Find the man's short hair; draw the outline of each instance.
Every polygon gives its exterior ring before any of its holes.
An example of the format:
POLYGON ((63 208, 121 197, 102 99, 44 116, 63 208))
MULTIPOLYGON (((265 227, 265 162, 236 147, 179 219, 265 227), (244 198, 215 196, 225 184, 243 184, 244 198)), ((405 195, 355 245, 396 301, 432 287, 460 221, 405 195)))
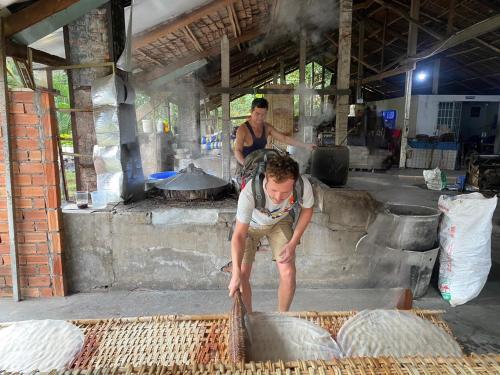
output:
POLYGON ((262 98, 256 98, 252 101, 251 108, 252 113, 255 108, 259 108, 268 109, 268 102, 266 99, 262 98))
POLYGON ((277 183, 281 183, 291 178, 296 182, 299 177, 299 167, 297 162, 287 155, 280 155, 278 156, 274 156, 269 159, 266 166, 266 176, 269 178, 273 178, 277 183))

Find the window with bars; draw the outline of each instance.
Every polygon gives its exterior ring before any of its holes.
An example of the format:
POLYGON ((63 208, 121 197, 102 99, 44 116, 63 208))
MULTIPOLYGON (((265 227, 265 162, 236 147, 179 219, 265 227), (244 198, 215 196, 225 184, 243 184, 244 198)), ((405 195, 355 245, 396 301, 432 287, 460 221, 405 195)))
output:
POLYGON ((455 139, 457 140, 459 135, 462 104, 461 102, 439 102, 437 121, 437 135, 448 133, 455 133, 455 139))

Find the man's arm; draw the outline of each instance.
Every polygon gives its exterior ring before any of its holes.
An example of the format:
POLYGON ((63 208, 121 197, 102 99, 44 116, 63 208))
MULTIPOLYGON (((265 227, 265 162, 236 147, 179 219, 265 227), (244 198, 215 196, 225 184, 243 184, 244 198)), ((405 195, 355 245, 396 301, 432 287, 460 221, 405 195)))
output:
POLYGON ((244 126, 240 125, 237 130, 235 142, 234 147, 234 153, 235 157, 239 163, 243 165, 244 163, 244 157, 243 152, 245 133, 244 126))
POLYGON ((231 242, 231 246, 232 270, 232 275, 230 283, 228 288, 229 290, 229 296, 232 296, 236 290, 238 290, 240 286, 240 279, 241 265, 245 247, 246 239, 248 232, 249 224, 242 223, 238 220, 236 220, 236 225, 233 234, 231 242))
POLYGON ((301 208, 298 220, 291 239, 283 248, 280 254, 281 258, 280 263, 287 263, 293 259, 294 259, 296 247, 299 243, 302 236, 310 222, 313 214, 313 207, 309 208, 301 208))
POLYGON ((293 138, 284 134, 284 133, 280 132, 273 127, 271 125, 267 124, 268 130, 269 128, 269 132, 268 134, 275 139, 283 143, 285 143, 289 145, 309 149, 307 150, 312 150, 317 147, 315 146, 317 145, 311 144, 307 144, 303 142, 296 140, 293 138))

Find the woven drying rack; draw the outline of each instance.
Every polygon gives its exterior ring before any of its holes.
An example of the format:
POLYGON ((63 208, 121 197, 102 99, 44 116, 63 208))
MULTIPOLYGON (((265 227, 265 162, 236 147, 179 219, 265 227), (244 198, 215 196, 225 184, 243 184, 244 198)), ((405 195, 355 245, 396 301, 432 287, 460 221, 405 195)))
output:
MULTIPOLYGON (((119 368, 130 365, 135 367, 155 365, 159 366, 186 365, 207 365, 216 363, 231 364, 228 349, 229 316, 225 314, 215 315, 181 316, 176 315, 132 318, 123 318, 99 320, 76 320, 72 322, 81 328, 85 335, 85 342, 83 350, 72 363, 71 369, 119 368)), ((285 314, 305 319, 322 327, 331 333, 332 337, 336 337, 338 331, 345 321, 356 314, 355 310, 346 312, 309 312, 289 313, 285 314)), ((412 310, 419 316, 430 321, 451 334, 451 330, 441 318, 442 311, 412 310)))
MULTIPOLYGON (((351 358, 326 361, 263 362, 231 363, 228 352, 229 314, 219 315, 202 315, 180 316, 176 315, 145 317, 84 320, 70 321, 84 331, 85 337, 84 347, 68 369, 51 374, 79 375, 102 374, 158 375, 179 374, 275 374, 398 375, 491 374, 500 374, 500 354, 475 355, 451 358, 434 358, 422 357, 400 358, 351 358)), ((345 321, 356 314, 355 310, 344 312, 308 312, 286 313, 286 315, 305 319, 322 327, 330 332, 334 338, 345 321)), ((451 333, 450 327, 440 318, 443 311, 421 310, 412 310, 412 312, 451 333)))
POLYGON ((422 374, 429 375, 500 375, 500 355, 474 355, 455 358, 432 358, 412 357, 395 359, 390 357, 338 359, 330 361, 310 361, 278 362, 274 363, 268 362, 255 362, 236 364, 211 363, 206 365, 179 365, 165 366, 157 365, 129 366, 118 368, 103 368, 84 370, 79 369, 65 370, 58 372, 51 372, 51 375, 109 375, 113 374, 126 375, 189 375, 222 374, 259 375, 269 374, 320 375, 418 375, 422 374))

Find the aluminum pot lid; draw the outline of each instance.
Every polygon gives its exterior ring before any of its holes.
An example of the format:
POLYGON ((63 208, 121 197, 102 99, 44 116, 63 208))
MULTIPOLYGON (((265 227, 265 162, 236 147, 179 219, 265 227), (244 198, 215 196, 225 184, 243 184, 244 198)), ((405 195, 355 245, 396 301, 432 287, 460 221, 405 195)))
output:
POLYGON ((157 184, 156 187, 163 190, 183 191, 190 190, 202 190, 218 188, 228 185, 228 183, 224 180, 204 172, 203 169, 195 167, 195 165, 191 163, 185 168, 179 171, 177 175, 167 179, 157 184))

